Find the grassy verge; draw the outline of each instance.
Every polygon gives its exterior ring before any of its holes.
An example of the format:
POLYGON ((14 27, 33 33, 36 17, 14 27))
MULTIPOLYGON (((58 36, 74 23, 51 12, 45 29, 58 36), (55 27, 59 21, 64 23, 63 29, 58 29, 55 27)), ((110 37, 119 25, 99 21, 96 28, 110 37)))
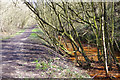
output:
POLYGON ((22 33, 26 30, 24 29, 23 29, 18 32, 14 34, 4 38, 0 39, 0 40, 4 40, 9 39, 13 37, 22 33))
POLYGON ((37 33, 38 33, 42 35, 44 34, 42 30, 37 28, 35 28, 31 31, 34 32, 28 37, 33 38, 38 38, 37 33))
POLYGON ((35 28, 31 31, 33 32, 29 37, 29 39, 35 42, 37 42, 43 44, 47 44, 44 40, 39 37, 38 37, 37 33, 38 34, 41 36, 45 37, 46 39, 46 37, 43 31, 42 30, 42 29, 35 27, 37 28, 35 28))

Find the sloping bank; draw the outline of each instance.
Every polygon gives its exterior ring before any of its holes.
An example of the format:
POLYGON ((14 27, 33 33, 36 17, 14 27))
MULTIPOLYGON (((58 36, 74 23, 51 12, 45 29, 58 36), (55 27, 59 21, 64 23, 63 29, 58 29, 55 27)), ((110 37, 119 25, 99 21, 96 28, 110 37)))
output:
MULTIPOLYGON (((38 71, 40 75, 40 77, 45 78, 88 78, 86 79, 90 78, 88 79, 92 78, 87 74, 87 71, 86 71, 81 68, 75 67, 72 62, 68 61, 67 59, 63 57, 59 54, 51 49, 39 43, 36 46, 34 43, 34 46, 31 45, 32 50, 38 51, 36 52, 39 53, 35 55, 38 57, 34 63, 35 63, 36 67, 36 68, 38 71)), ((34 32, 34 36, 33 33, 30 37, 29 40, 32 44, 32 42, 36 43, 35 42, 37 43, 38 42, 40 42, 35 40, 39 40, 34 38, 37 38, 34 31, 36 30, 31 30, 34 32)))

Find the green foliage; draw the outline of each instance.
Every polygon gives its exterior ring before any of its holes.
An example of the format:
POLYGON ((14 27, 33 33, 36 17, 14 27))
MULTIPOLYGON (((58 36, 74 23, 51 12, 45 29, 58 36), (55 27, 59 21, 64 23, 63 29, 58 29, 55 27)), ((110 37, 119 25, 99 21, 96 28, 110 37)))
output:
POLYGON ((30 37, 34 37, 34 38, 39 36, 37 35, 39 32, 40 35, 44 35, 43 31, 41 29, 35 28, 31 31, 33 32, 30 36, 30 37))
POLYGON ((24 32, 25 30, 24 29, 16 33, 16 35, 20 35, 19 34, 24 32))
POLYGON ((33 38, 37 37, 37 34, 35 33, 31 33, 29 37, 32 37, 33 38))
POLYGON ((45 62, 44 61, 40 62, 38 60, 34 61, 36 62, 36 69, 40 69, 44 71, 46 71, 49 67, 49 65, 45 62))
MULTIPOLYGON (((33 32, 37 32, 41 34, 43 34, 43 33, 42 29, 38 28, 40 29, 37 28, 35 28, 31 31, 33 32)), ((38 27, 37 25, 36 27, 38 27)))

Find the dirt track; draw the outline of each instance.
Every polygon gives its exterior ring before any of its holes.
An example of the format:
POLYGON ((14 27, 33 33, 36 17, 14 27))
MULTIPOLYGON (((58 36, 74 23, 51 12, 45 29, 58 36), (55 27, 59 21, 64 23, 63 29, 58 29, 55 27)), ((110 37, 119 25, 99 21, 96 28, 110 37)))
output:
MULTIPOLYGON (((32 30, 34 27, 33 25, 33 27, 26 29, 25 32, 10 39, 1 41, 2 49, 1 47, 0 52, 2 52, 2 77, 5 78, 44 78, 57 77, 55 78, 62 77, 69 77, 70 74, 72 74, 72 73, 68 74, 67 70, 69 69, 71 73, 73 71, 74 74, 79 73, 78 77, 82 76, 83 77, 90 77, 85 73, 87 72, 79 68, 74 67, 71 63, 72 62, 67 62, 69 61, 65 59, 60 55, 56 53, 56 52, 45 46, 34 42, 31 42, 28 38, 32 32, 32 30), (53 66, 58 66, 56 67, 57 68, 48 66, 46 69, 47 70, 40 69, 36 69, 36 63, 33 61, 38 60, 40 61, 38 62, 42 62, 44 61, 47 65, 51 59, 53 61, 49 63, 53 66), (62 67, 63 68, 59 70, 58 67, 62 67)), ((77 77, 73 75, 72 75, 72 77, 77 77)))

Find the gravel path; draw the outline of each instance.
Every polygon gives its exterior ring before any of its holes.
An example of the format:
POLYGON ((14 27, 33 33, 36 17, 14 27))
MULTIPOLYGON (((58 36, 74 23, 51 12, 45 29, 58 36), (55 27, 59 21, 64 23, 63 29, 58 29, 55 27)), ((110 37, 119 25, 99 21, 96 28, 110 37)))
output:
POLYGON ((2 48, 0 48, 0 52, 2 52, 2 63, 1 61, 2 66, 0 66, 1 69, 2 67, 2 78, 49 78, 47 77, 52 78, 71 77, 77 77, 90 78, 89 75, 86 74, 86 71, 82 70, 81 68, 77 68, 72 65, 72 63, 65 59, 60 55, 56 53, 56 52, 45 46, 34 42, 31 42, 28 38, 32 32, 32 29, 36 28, 33 25, 33 27, 26 29, 25 32, 10 39, 1 41, 0 44, 1 46, 2 44, 2 48), (36 67, 36 65, 35 60, 38 60, 39 68, 38 70, 36 67))

